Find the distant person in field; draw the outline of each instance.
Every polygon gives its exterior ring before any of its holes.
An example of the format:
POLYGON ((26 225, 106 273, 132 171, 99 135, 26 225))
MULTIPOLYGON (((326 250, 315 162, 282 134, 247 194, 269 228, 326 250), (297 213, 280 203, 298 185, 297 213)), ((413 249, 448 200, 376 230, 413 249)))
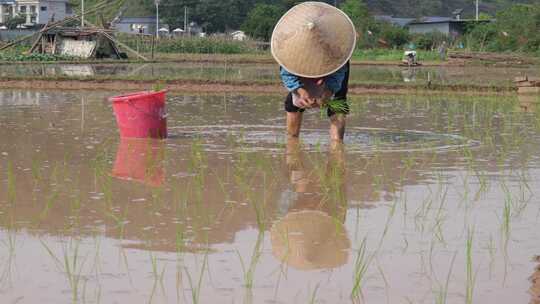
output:
POLYGON ((304 109, 312 108, 327 107, 327 114, 330 119, 330 137, 332 141, 342 142, 345 130, 345 118, 349 111, 349 107, 346 100, 350 65, 349 61, 355 48, 356 34, 353 23, 341 10, 322 2, 305 2, 295 6, 284 15, 277 24, 272 35, 271 44, 272 55, 280 65, 280 75, 284 85, 289 92, 285 100, 285 110, 287 114, 287 132, 289 137, 299 137, 304 109))

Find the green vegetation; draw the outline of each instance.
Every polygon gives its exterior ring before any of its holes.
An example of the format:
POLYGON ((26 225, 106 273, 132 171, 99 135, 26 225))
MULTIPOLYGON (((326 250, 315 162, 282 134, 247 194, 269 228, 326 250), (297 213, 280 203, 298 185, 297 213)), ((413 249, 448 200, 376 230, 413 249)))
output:
POLYGON ((506 10, 497 13, 495 22, 478 24, 470 29, 464 40, 467 47, 472 50, 500 52, 514 51, 532 53, 540 56, 540 4, 534 5, 515 5, 506 10))
POLYGON ((202 38, 198 37, 186 37, 174 39, 163 39, 155 40, 150 36, 118 35, 119 40, 139 52, 148 53, 152 52, 152 44, 154 44, 154 51, 160 53, 202 54, 237 54, 254 53, 258 52, 257 46, 249 42, 239 41, 217 37, 202 38))
POLYGON ((242 28, 249 36, 267 41, 269 41, 273 30, 274 26, 277 22, 283 13, 283 11, 278 6, 266 4, 257 4, 252 11, 251 10, 242 26, 242 28))
POLYGON ((46 62, 63 61, 67 61, 74 60, 74 58, 67 56, 60 55, 42 54, 35 53, 27 54, 19 52, 20 53, 10 52, 0 53, 0 61, 19 62, 46 62))
POLYGON ((243 42, 216 38, 198 38, 193 38, 176 39, 165 41, 161 41, 157 44, 156 49, 157 52, 173 53, 194 53, 213 54, 217 53, 224 54, 234 54, 255 52, 255 49, 250 47, 249 45, 243 42))

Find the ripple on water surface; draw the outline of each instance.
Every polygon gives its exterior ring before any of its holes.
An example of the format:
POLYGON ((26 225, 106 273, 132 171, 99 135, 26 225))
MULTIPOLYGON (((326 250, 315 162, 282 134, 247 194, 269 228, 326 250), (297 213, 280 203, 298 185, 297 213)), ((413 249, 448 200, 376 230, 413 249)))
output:
MULTIPOLYGON (((464 147, 470 147, 479 145, 478 141, 468 139, 462 136, 453 134, 444 134, 426 131, 408 130, 391 130, 379 128, 348 127, 344 141, 347 147, 347 153, 411 152, 422 151, 433 151, 452 150, 464 147)), ((211 150, 220 151, 227 149, 225 145, 221 144, 224 138, 231 138, 234 142, 239 143, 241 148, 245 151, 275 150, 280 151, 286 143, 285 128, 280 126, 260 125, 202 125, 198 126, 185 126, 171 128, 171 141, 175 138, 200 137, 213 144, 211 150)), ((302 130, 302 143, 305 151, 325 150, 330 145, 328 130, 307 128, 302 130)))

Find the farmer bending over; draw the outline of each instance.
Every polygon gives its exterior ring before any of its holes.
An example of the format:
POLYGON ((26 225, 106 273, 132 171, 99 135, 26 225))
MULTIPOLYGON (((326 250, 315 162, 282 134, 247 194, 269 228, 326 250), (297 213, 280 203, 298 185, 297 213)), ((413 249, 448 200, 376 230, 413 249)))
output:
POLYGON ((287 114, 287 132, 289 137, 299 137, 303 112, 308 108, 327 107, 327 114, 330 119, 330 136, 332 141, 343 141, 345 126, 345 116, 349 111, 346 100, 349 71, 349 61, 355 47, 356 35, 353 23, 342 11, 330 5, 320 2, 304 2, 294 7, 283 16, 275 27, 271 41, 271 48, 273 56, 280 65, 280 75, 285 86, 289 92, 285 100, 285 110, 287 114))

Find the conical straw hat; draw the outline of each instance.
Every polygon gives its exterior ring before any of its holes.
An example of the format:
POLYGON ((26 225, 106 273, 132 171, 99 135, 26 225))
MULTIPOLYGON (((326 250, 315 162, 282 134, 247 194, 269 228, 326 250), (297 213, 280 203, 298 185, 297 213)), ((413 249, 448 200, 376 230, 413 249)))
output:
POLYGON ((312 78, 324 77, 338 70, 351 58, 356 42, 356 33, 353 23, 344 12, 328 4, 321 2, 304 2, 293 7, 279 20, 273 32, 271 40, 271 52, 276 61, 288 71, 298 76, 312 78))

